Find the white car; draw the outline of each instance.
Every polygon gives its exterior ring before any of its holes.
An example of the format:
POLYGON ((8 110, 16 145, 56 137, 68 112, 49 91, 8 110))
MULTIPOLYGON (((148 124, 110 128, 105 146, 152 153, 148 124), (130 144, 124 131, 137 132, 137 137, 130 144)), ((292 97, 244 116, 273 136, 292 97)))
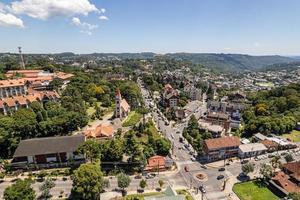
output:
POLYGON ((192 162, 196 161, 195 157, 192 156, 191 159, 191 161, 194 161, 192 162))

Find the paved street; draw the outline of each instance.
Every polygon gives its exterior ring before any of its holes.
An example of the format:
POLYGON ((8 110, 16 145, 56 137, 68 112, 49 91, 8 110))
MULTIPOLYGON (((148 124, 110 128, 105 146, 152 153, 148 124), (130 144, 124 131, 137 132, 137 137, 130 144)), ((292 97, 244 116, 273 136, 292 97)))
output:
MULTIPOLYGON (((206 105, 205 101, 196 101, 189 104, 190 114, 184 122, 173 125, 169 122, 166 123, 166 119, 160 111, 156 107, 153 100, 149 97, 149 93, 145 88, 141 87, 140 83, 138 80, 145 103, 146 107, 152 107, 150 115, 154 119, 155 124, 161 132, 163 134, 172 141, 172 149, 171 156, 175 161, 178 168, 176 171, 164 172, 157 174, 153 179, 147 179, 148 186, 144 189, 151 191, 159 187, 158 180, 161 179, 175 188, 183 188, 192 189, 189 191, 195 191, 195 189, 202 185, 206 188, 206 192, 203 197, 209 200, 216 200, 227 199, 227 197, 231 192, 232 184, 238 181, 236 178, 241 172, 241 162, 237 159, 232 162, 228 165, 225 165, 225 171, 219 171, 220 167, 224 167, 224 161, 220 161, 208 164, 204 166, 196 161, 192 161, 191 156, 196 152, 190 147, 186 148, 186 140, 182 144, 179 140, 182 135, 183 128, 187 126, 187 122, 190 116, 193 114, 198 118, 206 112, 206 105), (200 173, 204 175, 204 179, 200 180, 195 176, 200 173), (231 184, 228 184, 224 191, 223 190, 224 180, 231 184), (220 180, 216 179, 220 175, 224 175, 224 178, 220 180), (185 169, 187 167, 187 172, 185 169)), ((50 191, 56 198, 59 194, 62 189, 65 195, 69 195, 72 187, 72 181, 70 180, 65 181, 57 180, 55 182, 56 186, 50 191)), ((255 161, 253 158, 248 162, 255 163, 255 171, 249 175, 252 177, 259 176, 259 168, 262 164, 270 162, 271 158, 266 158, 255 161)), ((107 189, 111 194, 106 196, 103 193, 104 199, 119 193, 111 193, 113 191, 117 188, 117 181, 115 177, 109 178, 110 188, 107 189)), ((130 178, 132 179, 130 186, 126 189, 132 192, 136 192, 138 188, 141 179, 130 178)), ((12 183, 10 182, 4 182, 0 184, 0 199, 5 188, 12 183)), ((36 182, 33 186, 38 193, 39 187, 41 183, 36 182)), ((191 192, 196 199, 201 199, 201 195, 191 192)), ((293 154, 294 160, 300 160, 300 155, 293 154)), ((284 158, 280 159, 284 163, 284 158)), ((283 152, 277 152, 280 154, 283 152)))

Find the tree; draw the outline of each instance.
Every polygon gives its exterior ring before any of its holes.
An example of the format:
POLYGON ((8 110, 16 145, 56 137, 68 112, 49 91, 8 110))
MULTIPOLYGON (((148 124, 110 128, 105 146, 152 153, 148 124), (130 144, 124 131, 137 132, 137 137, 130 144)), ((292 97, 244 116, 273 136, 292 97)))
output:
POLYGON ((263 164, 260 169, 260 174, 262 175, 263 179, 269 179, 273 176, 272 167, 270 164, 266 163, 267 164, 263 164))
POLYGON ((78 152, 85 155, 87 159, 91 162, 93 162, 101 159, 101 156, 100 145, 97 141, 93 139, 88 139, 90 140, 85 141, 85 143, 84 143, 78 148, 78 152))
POLYGON ((127 188, 128 187, 131 181, 130 177, 127 175, 123 173, 119 173, 117 176, 117 180, 118 186, 119 187, 124 191, 126 187, 127 188))
POLYGON ((42 185, 41 185, 39 189, 40 189, 41 193, 41 197, 43 197, 43 199, 49 199, 51 197, 50 194, 50 189, 56 186, 55 185, 55 184, 53 180, 49 178, 48 177, 42 185))
POLYGON ((147 185, 147 184, 146 180, 142 179, 139 184, 140 187, 144 190, 144 189, 147 185))
POLYGON ((273 157, 271 161, 271 165, 273 169, 274 174, 275 172, 275 170, 281 166, 280 156, 277 156, 273 157))
POLYGON ((106 184, 103 178, 103 175, 101 171, 99 163, 93 164, 95 163, 88 163, 86 164, 82 164, 78 169, 74 171, 72 193, 80 199, 88 200, 90 199, 94 200, 95 199, 99 199, 101 193, 106 184))
POLYGON ((292 192, 294 193, 289 193, 288 197, 292 199, 293 200, 300 200, 300 193, 298 192, 299 193, 296 192, 292 192))
POLYGON ((158 183, 160 187, 160 190, 162 188, 165 183, 164 182, 162 179, 159 179, 158 183))
POLYGON ((288 154, 284 157, 287 163, 294 161, 294 159, 292 155, 290 154, 288 154))
POLYGON ((254 171, 254 165, 252 163, 248 163, 243 165, 242 164, 242 169, 243 173, 247 175, 252 172, 254 171))
POLYGON ((156 152, 158 155, 162 155, 164 156, 168 155, 171 148, 171 143, 168 139, 164 138, 157 138, 159 139, 155 140, 156 152))
POLYGON ((5 200, 32 200, 36 199, 36 194, 32 187, 31 186, 31 180, 25 179, 27 180, 19 180, 14 184, 8 187, 4 190, 4 194, 3 196, 5 200))

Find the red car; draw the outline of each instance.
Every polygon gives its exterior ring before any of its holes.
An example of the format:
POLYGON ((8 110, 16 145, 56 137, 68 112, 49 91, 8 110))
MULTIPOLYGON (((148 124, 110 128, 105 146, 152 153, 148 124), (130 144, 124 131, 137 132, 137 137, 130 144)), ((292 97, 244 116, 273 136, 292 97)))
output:
POLYGON ((186 172, 189 172, 189 170, 188 166, 185 166, 184 168, 186 172))

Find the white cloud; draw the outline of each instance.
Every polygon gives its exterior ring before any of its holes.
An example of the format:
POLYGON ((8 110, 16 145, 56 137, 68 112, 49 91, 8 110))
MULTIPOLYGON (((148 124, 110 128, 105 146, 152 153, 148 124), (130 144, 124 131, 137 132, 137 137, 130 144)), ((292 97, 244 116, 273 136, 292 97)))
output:
POLYGON ((102 9, 100 11, 97 9, 95 5, 90 3, 89 0, 22 0, 20 1, 15 1, 11 3, 11 9, 13 13, 18 14, 22 14, 27 15, 31 17, 40 19, 45 20, 52 17, 57 16, 64 16, 83 15, 87 15, 91 12, 95 12, 99 13, 102 9))
POLYGON ((23 28, 24 26, 23 21, 19 18, 9 13, 5 13, 3 8, 2 10, 1 6, 0 9, 0 26, 9 27, 16 27, 23 28))
POLYGON ((109 20, 107 16, 101 15, 103 16, 99 16, 99 19, 102 20, 109 20))
POLYGON ((80 32, 85 33, 89 35, 92 35, 92 31, 97 28, 98 28, 98 25, 92 24, 90 24, 86 22, 81 22, 81 20, 79 18, 75 17, 73 17, 72 20, 72 24, 80 28, 81 29, 80 32))
POLYGON ((73 17, 72 20, 72 24, 73 24, 77 26, 79 26, 81 23, 80 19, 76 17, 73 17))

